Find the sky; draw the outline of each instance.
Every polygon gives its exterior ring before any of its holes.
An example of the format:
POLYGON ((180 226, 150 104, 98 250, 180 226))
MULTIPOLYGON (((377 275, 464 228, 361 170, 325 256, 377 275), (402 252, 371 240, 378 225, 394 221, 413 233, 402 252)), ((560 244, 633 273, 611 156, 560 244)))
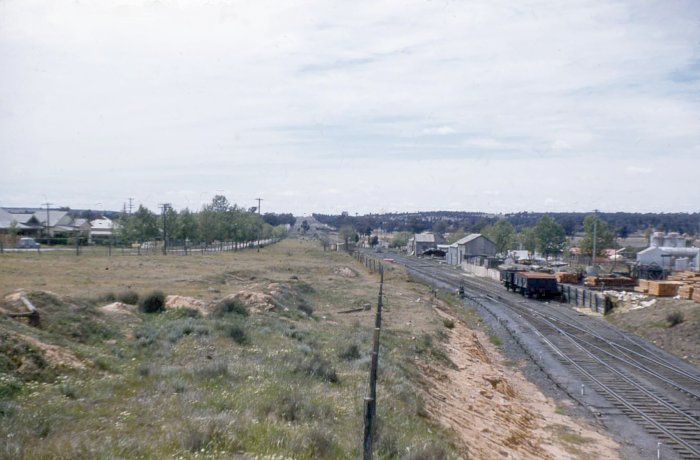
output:
POLYGON ((129 198, 156 211, 159 203, 195 210, 219 194, 247 208, 262 198, 262 212, 352 213, 454 210, 493 212, 560 211, 700 212, 700 1, 604 0, 324 1, 166 1, 0 0, 0 207, 51 204, 73 208, 121 210, 129 198))

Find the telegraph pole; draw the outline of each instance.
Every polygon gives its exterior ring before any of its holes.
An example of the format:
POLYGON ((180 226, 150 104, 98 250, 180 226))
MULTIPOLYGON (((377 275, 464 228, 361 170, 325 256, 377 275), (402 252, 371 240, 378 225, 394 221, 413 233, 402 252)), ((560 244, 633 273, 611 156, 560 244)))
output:
POLYGON ((170 203, 164 203, 159 205, 160 206, 162 210, 163 232, 163 254, 167 256, 167 232, 166 217, 167 211, 170 207, 170 203))
POLYGON ((598 210, 596 209, 595 208, 594 213, 593 231, 592 252, 592 258, 591 267, 595 267, 596 248, 597 238, 597 214, 598 210))
POLYGON ((263 199, 261 198, 254 199, 258 201, 258 206, 257 208, 259 216, 261 213, 261 201, 263 201, 263 199))
POLYGON ((50 219, 49 206, 53 204, 54 203, 46 202, 47 203, 42 204, 46 206, 46 231, 47 245, 48 243, 49 232, 50 224, 50 219))
POLYGON ((133 198, 131 197, 128 198, 129 202, 129 215, 133 214, 132 213, 133 203, 133 198))

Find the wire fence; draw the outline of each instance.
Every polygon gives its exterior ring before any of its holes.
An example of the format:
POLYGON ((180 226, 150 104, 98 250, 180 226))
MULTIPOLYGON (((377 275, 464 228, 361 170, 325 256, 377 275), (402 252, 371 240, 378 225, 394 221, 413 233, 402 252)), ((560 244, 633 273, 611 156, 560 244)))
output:
POLYGON ((25 255, 48 253, 64 255, 81 256, 114 256, 118 255, 131 256, 166 255, 181 255, 208 254, 224 252, 233 252, 248 249, 258 249, 277 242, 282 238, 275 238, 246 241, 215 241, 211 242, 167 241, 149 241, 141 243, 122 243, 111 241, 105 241, 88 243, 87 238, 71 237, 69 238, 22 238, 15 241, 0 240, 0 254, 27 254, 25 255))

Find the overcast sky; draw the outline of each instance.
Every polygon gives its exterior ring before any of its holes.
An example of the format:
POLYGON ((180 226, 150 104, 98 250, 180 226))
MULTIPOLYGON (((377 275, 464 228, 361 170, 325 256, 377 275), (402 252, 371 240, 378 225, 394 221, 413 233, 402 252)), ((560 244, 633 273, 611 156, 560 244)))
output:
POLYGON ((129 197, 155 210, 161 201, 196 210, 218 193, 247 208, 263 197, 262 212, 326 213, 430 210, 511 211, 700 211, 700 1, 538 1, 328 1, 66 1, 0 0, 0 206, 37 206, 46 201, 69 207, 120 210, 129 197))

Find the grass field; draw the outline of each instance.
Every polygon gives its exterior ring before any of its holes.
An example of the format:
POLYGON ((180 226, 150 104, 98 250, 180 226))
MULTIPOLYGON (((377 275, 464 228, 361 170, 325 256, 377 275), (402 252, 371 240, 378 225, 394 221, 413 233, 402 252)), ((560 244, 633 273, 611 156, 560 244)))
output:
MULTIPOLYGON (((41 326, 37 328, 0 314, 0 458, 359 458, 361 451, 363 397, 367 390, 370 343, 375 311, 339 312, 376 304, 378 280, 348 255, 324 251, 315 242, 291 239, 261 250, 207 255, 80 257, 66 253, 5 254, 0 257, 0 292, 4 296, 22 288, 41 313, 41 326), (191 308, 168 309, 160 313, 143 313, 136 306, 112 310, 100 308, 116 299, 146 298, 153 290, 202 300, 208 315, 191 308), (228 308, 220 303, 228 296, 228 308)), ((385 319, 380 356, 379 421, 375 450, 378 458, 434 459, 459 457, 451 434, 428 420, 417 387, 421 378, 417 365, 422 360, 450 362, 441 347, 447 325, 431 308, 431 293, 426 287, 410 281, 402 271, 390 268, 386 274, 385 319)), ((7 300, 0 307, 8 311, 15 307, 7 300)))

